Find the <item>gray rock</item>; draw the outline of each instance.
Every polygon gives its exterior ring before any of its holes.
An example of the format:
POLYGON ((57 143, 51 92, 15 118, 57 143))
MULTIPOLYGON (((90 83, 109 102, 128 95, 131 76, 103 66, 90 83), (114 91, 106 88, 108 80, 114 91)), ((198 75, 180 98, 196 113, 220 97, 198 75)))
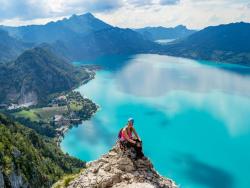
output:
POLYGON ((18 188, 22 187, 23 188, 27 188, 28 186, 24 181, 21 175, 19 175, 14 172, 9 176, 9 180, 11 184, 11 188, 18 188))
POLYGON ((117 143, 106 155, 102 155, 100 159, 87 163, 87 169, 80 174, 80 176, 70 182, 68 187, 71 188, 81 187, 88 188, 106 188, 110 187, 115 188, 136 188, 140 187, 147 188, 158 188, 163 187, 174 188, 178 188, 173 181, 164 177, 160 176, 154 168, 150 160, 146 158, 135 160, 135 153, 133 149, 127 149, 123 152, 117 143))
POLYGON ((0 167, 0 188, 3 188, 5 184, 4 181, 3 172, 2 174, 2 169, 0 167))
POLYGON ((21 152, 16 148, 14 148, 12 152, 12 155, 16 158, 20 157, 21 156, 21 152))
POLYGON ((105 164, 107 165, 104 165, 103 169, 108 172, 111 170, 111 165, 109 164, 105 164))

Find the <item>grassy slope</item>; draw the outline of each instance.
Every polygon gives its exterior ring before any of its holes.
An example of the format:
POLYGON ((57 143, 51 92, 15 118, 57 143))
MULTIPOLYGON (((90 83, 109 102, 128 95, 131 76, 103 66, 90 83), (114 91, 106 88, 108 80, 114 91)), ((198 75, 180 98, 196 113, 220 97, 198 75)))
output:
POLYGON ((44 121, 49 122, 55 114, 56 115, 62 115, 68 112, 67 110, 67 106, 60 106, 58 107, 51 107, 37 108, 28 110, 24 109, 18 112, 13 113, 14 116, 18 118, 19 117, 21 117, 29 119, 31 121, 44 121))

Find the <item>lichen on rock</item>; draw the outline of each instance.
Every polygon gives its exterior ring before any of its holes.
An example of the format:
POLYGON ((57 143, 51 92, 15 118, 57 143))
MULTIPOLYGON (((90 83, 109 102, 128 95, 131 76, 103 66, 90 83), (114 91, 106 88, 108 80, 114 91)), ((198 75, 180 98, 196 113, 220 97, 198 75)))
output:
POLYGON ((98 160, 87 163, 87 168, 75 179, 70 182, 68 186, 70 188, 82 188, 80 187, 89 188, 104 188, 108 187, 117 188, 136 188, 140 187, 145 188, 177 188, 176 184, 171 180, 167 178, 163 177, 154 169, 152 164, 148 158, 144 157, 136 160, 135 152, 134 152, 133 148, 126 148, 125 150, 121 150, 117 142, 116 145, 106 154, 102 156, 98 160))

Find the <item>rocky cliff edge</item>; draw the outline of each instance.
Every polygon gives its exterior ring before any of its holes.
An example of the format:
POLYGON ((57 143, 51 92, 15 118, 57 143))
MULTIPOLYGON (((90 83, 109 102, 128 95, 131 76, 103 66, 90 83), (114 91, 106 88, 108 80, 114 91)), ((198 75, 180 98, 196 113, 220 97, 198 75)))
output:
POLYGON ((133 148, 124 150, 121 150, 117 142, 116 145, 106 154, 102 156, 98 160, 87 163, 87 168, 81 172, 79 176, 70 182, 67 187, 72 188, 104 188, 108 187, 117 188, 177 188, 176 184, 171 180, 162 176, 154 169, 152 164, 146 156, 145 158, 136 160, 135 157, 136 157, 133 148))

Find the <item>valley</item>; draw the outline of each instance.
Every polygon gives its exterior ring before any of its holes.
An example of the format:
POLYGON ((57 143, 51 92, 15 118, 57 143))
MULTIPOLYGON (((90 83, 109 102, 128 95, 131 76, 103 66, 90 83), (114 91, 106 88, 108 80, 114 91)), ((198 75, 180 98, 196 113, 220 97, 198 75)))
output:
MULTIPOLYGON (((250 23, 239 22, 208 26, 199 30, 180 25, 174 27, 152 26, 137 28, 124 28, 109 24, 90 13, 73 15, 43 24, 20 26, 0 26, 0 173, 0 187, 50 187, 63 176, 69 177, 67 184, 74 176, 70 174, 85 173, 86 162, 96 159, 109 150, 116 141, 118 131, 127 121, 127 117, 135 117, 135 125, 143 140, 145 152, 160 173, 175 180, 183 186, 201 188, 205 185, 209 187, 249 187, 249 164, 250 153, 244 149, 249 147, 249 130, 248 125, 250 82, 250 23)), ((83 174, 75 183, 82 182, 83 174)))

